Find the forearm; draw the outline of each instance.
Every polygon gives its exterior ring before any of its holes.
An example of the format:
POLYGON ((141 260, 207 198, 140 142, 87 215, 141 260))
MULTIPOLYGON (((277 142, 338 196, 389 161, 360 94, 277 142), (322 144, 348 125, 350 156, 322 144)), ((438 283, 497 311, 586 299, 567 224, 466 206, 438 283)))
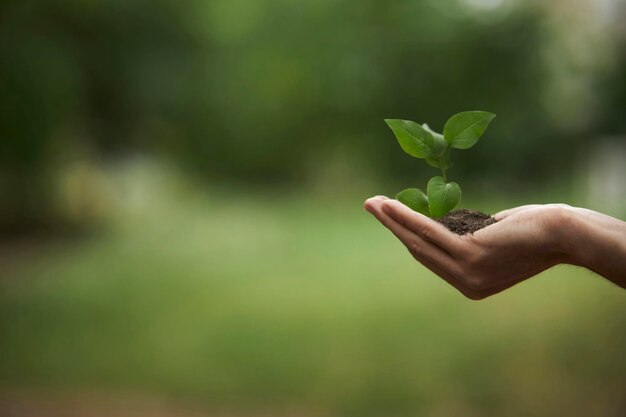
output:
POLYGON ((626 222, 617 219, 591 210, 576 208, 563 210, 563 236, 564 252, 570 256, 570 263, 585 267, 605 277, 621 287, 626 288, 626 222))

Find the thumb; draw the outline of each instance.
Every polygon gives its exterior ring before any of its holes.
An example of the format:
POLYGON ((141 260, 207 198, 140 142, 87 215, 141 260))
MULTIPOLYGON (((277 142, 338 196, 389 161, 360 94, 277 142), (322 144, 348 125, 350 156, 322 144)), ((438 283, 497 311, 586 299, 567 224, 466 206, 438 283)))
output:
POLYGON ((526 210, 536 208, 540 206, 539 204, 533 204, 529 205, 525 205, 505 210, 501 211, 494 215, 494 218, 498 221, 502 220, 507 217, 514 215, 526 210))

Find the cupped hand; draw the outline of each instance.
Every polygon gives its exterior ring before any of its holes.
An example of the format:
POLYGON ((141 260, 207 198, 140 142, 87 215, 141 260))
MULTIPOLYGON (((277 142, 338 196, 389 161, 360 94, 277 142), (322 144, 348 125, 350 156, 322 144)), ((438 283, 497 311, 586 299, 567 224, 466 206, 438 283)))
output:
POLYGON ((570 261, 563 247, 563 240, 561 235, 563 211, 568 209, 566 205, 534 205, 518 207, 495 214, 497 222, 472 234, 460 236, 451 232, 443 225, 409 208, 398 201, 379 196, 366 200, 364 208, 371 213, 405 245, 414 258, 457 289, 468 298, 478 300, 500 292, 557 264, 570 261))

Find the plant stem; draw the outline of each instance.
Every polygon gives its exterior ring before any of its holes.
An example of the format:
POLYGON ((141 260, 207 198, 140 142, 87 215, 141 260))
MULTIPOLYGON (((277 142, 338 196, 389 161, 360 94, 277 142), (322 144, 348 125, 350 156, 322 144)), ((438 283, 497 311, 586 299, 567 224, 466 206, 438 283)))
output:
POLYGON ((445 154, 444 156, 440 161, 440 166, 442 174, 444 181, 445 182, 447 183, 447 178, 445 166, 445 154))
POLYGON ((442 176, 445 182, 447 183, 447 178, 445 165, 447 158, 448 160, 449 149, 447 149, 441 157, 441 159, 439 160, 441 172, 442 172, 442 176))

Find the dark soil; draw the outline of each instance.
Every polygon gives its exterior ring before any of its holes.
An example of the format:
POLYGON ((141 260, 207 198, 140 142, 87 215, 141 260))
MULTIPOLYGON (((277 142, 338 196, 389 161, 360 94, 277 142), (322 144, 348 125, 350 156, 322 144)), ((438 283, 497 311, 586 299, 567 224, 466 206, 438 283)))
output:
POLYGON ((479 211, 464 209, 456 210, 449 213, 440 219, 436 219, 451 231, 460 235, 463 235, 467 233, 473 233, 496 222, 495 218, 479 211))

